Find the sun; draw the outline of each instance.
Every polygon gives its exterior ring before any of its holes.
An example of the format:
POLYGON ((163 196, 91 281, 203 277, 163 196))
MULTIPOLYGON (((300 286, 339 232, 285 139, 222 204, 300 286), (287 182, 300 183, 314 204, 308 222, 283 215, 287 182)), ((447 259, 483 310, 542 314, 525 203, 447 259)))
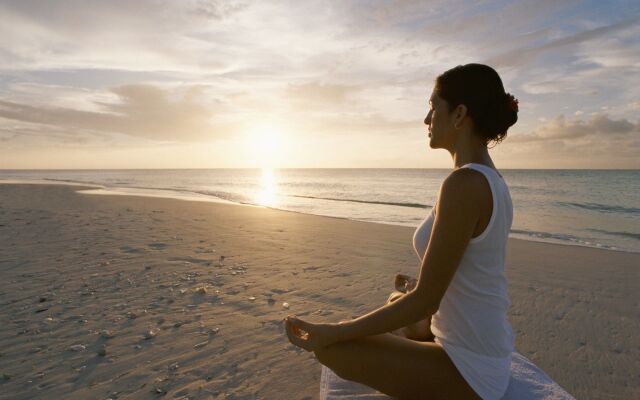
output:
POLYGON ((283 130, 275 125, 269 124, 252 126, 248 131, 247 144, 251 158, 250 163, 261 168, 272 168, 281 165, 285 162, 285 143, 283 130))

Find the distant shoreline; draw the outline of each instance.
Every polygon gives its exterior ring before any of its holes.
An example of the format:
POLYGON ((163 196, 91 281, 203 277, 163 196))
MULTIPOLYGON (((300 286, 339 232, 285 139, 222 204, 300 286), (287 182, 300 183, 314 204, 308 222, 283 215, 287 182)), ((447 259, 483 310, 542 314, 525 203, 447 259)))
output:
MULTIPOLYGON (((397 224, 381 221, 365 221, 352 218, 301 212, 293 210, 289 210, 255 204, 231 201, 216 197, 212 195, 204 195, 199 193, 187 191, 155 190, 155 189, 136 187, 116 187, 118 186, 107 187, 99 184, 70 181, 58 179, 26 180, 18 180, 4 179, 0 178, 0 184, 38 184, 45 185, 49 184, 60 185, 66 185, 76 187, 87 187, 79 192, 84 194, 99 195, 136 196, 142 197, 174 199, 179 200, 230 204, 235 205, 265 208, 269 208, 280 211, 304 214, 322 217, 342 219, 368 223, 406 227, 412 225, 402 224, 397 224)), ((635 254, 640 254, 640 250, 614 248, 603 246, 597 246, 557 239, 535 237, 530 234, 515 232, 512 230, 509 235, 510 238, 541 243, 590 248, 621 252, 635 254)))
MULTIPOLYGON (((265 208, 270 208, 275 210, 331 218, 335 218, 377 224, 408 227, 413 225, 393 223, 382 221, 365 221, 353 218, 301 212, 293 210, 289 210, 255 204, 231 201, 207 194, 203 194, 186 190, 182 191, 170 190, 161 190, 139 187, 123 187, 113 186, 109 187, 95 183, 89 183, 56 179, 36 179, 32 180, 6 179, 0 178, 0 184, 14 184, 67 185, 77 187, 87 187, 80 192, 85 194, 102 195, 135 196, 154 198, 162 198, 189 201, 199 201, 265 208)), ((517 232, 512 231, 508 234, 510 238, 534 242, 599 249, 635 254, 640 254, 640 250, 626 249, 592 245, 555 238, 543 237, 535 237, 535 233, 517 232)))

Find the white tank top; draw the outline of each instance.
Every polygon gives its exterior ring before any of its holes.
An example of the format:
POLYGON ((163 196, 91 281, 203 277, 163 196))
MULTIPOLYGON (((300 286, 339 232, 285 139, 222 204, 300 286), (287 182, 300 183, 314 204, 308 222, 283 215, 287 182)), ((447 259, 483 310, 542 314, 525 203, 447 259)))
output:
MULTIPOLYGON (((438 311, 432 316, 431 330, 436 338, 458 348, 463 348, 479 355, 495 358, 508 358, 514 349, 514 338, 511 326, 507 318, 507 312, 510 302, 508 297, 505 270, 506 245, 513 218, 513 207, 508 187, 503 178, 493 169, 483 164, 470 163, 460 167, 473 169, 482 173, 488 181, 491 190, 493 202, 492 214, 485 230, 478 236, 470 240, 452 280, 441 301, 438 311)), ((429 215, 415 231, 413 239, 414 248, 422 262, 429 240, 434 220, 434 208, 429 215)))

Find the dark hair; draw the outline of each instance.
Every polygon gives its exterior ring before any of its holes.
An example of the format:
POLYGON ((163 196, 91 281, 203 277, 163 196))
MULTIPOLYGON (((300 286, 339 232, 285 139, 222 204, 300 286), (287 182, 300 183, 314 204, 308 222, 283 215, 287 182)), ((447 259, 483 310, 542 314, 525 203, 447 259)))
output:
POLYGON ((491 140, 498 144, 503 140, 509 127, 515 124, 517 120, 517 107, 512 107, 512 98, 510 94, 505 92, 502 80, 494 69, 486 65, 473 63, 464 65, 459 65, 445 72, 436 78, 435 90, 438 96, 447 101, 450 111, 454 110, 460 103, 465 105, 477 131, 484 141, 486 146, 491 140))

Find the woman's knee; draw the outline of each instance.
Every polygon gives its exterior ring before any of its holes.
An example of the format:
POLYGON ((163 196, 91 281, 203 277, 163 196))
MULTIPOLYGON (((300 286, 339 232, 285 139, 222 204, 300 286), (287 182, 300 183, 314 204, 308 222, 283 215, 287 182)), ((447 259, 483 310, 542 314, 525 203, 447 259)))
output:
POLYGON ((323 365, 330 369, 342 379, 351 380, 352 377, 349 374, 343 358, 340 354, 342 342, 334 343, 334 344, 317 349, 314 352, 316 359, 323 365))
POLYGON ((315 356, 318 361, 322 364, 330 368, 335 364, 334 361, 336 358, 336 354, 338 350, 337 342, 330 345, 319 348, 314 351, 315 356))

